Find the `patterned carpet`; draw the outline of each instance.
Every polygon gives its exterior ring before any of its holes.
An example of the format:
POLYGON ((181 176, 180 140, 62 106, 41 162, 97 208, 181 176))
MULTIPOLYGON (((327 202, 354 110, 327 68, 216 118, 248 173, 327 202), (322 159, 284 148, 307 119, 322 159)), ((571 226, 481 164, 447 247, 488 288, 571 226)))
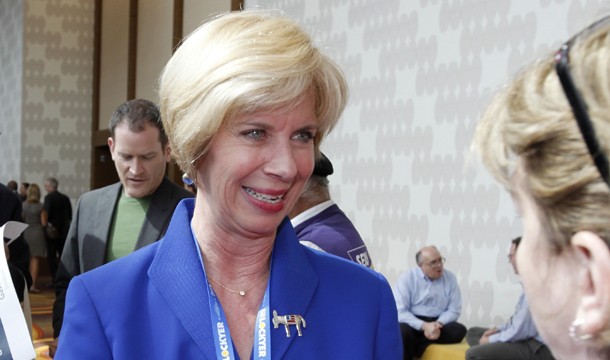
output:
POLYGON ((32 314, 33 330, 33 339, 34 345, 37 355, 36 360, 41 359, 51 359, 48 355, 48 344, 53 341, 52 316, 52 308, 55 297, 54 289, 44 285, 51 282, 51 277, 47 275, 40 277, 37 281, 37 286, 42 292, 38 294, 29 293, 32 314))

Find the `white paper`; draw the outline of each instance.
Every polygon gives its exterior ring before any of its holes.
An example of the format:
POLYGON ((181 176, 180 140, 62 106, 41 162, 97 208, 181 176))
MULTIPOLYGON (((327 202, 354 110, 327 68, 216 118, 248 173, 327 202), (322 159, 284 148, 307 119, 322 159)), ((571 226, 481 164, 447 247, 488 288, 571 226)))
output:
MULTIPOLYGON (((10 356, 15 360, 30 360, 35 359, 36 355, 23 312, 20 305, 9 271, 5 253, 4 246, 0 246, 0 351, 5 353, 0 353, 0 357, 10 358, 6 352, 10 352, 10 356), (5 347, 8 343, 8 349, 5 347)), ((21 223, 9 222, 0 228, 0 239, 4 236, 5 232, 11 234, 18 231, 13 227, 21 223)), ((18 235, 24 228, 16 234, 18 235)))
POLYGON ((14 221, 10 221, 5 224, 4 233, 4 238, 8 238, 8 240, 7 244, 9 244, 15 240, 29 225, 21 222, 14 221))

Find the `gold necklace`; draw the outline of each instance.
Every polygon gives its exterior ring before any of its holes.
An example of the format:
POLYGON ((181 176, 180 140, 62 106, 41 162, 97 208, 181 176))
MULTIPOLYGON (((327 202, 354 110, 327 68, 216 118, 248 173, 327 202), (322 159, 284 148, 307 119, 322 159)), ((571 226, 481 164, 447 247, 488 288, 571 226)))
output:
POLYGON ((245 296, 246 292, 251 290, 260 283, 269 275, 270 271, 268 271, 258 282, 248 289, 244 290, 236 291, 228 288, 216 280, 208 276, 207 277, 208 279, 213 281, 219 285, 226 290, 230 292, 238 294, 242 296, 245 296))

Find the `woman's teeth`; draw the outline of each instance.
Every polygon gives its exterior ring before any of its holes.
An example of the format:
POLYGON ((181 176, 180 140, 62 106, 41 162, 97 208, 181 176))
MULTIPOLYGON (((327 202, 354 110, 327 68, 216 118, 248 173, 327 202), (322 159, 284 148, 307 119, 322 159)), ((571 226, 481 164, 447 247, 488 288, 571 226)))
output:
POLYGON ((273 204, 277 203, 277 202, 281 201, 284 195, 276 196, 274 196, 263 194, 258 193, 246 187, 243 187, 246 191, 248 194, 257 199, 263 201, 273 204))

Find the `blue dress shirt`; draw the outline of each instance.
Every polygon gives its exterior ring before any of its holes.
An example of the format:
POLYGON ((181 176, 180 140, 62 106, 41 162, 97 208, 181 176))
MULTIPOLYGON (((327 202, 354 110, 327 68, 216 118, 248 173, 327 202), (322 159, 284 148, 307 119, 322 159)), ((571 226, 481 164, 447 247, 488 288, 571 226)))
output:
POLYGON ((400 277, 392 289, 397 306, 399 322, 407 324, 413 328, 419 330, 424 322, 414 315, 429 317, 438 317, 437 321, 446 324, 456 321, 460 316, 462 303, 460 290, 455 275, 448 270, 444 270, 441 277, 433 281, 428 278, 423 272, 419 266, 406 270, 400 277))
POLYGON ((508 322, 497 327, 499 332, 490 336, 489 341, 490 343, 503 342, 514 342, 526 340, 533 338, 543 343, 544 343, 543 339, 539 335, 529 310, 529 304, 524 292, 522 293, 517 304, 515 313, 508 322))

